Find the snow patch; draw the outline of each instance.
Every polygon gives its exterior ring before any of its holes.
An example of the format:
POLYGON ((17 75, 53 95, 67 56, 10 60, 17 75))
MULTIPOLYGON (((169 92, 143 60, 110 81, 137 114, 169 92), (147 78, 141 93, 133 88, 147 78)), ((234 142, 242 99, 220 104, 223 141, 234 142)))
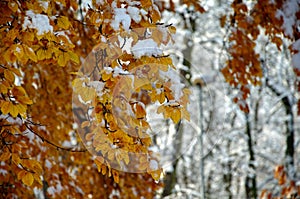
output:
POLYGON ((165 72, 164 71, 160 71, 161 76, 165 78, 167 78, 171 81, 171 85, 170 89, 171 89, 174 96, 174 100, 177 101, 179 101, 181 96, 183 95, 183 93, 182 91, 185 86, 183 83, 181 83, 180 75, 173 69, 169 68, 169 70, 165 72))
POLYGON ((16 47, 15 51, 16 49, 16 52, 20 53, 21 49, 18 47, 16 47))
POLYGON ((300 39, 298 39, 298 40, 294 42, 292 46, 293 50, 299 50, 300 52, 300 39))
POLYGON ((48 9, 49 2, 45 1, 41 1, 39 2, 41 6, 41 7, 45 8, 43 9, 46 10, 48 9))
POLYGON ((139 23, 141 20, 140 12, 138 8, 130 6, 127 8, 127 11, 131 18, 137 23, 139 23))
POLYGON ((62 144, 63 147, 67 147, 68 148, 72 147, 72 143, 69 141, 65 140, 62 144))
POLYGON ((158 162, 155 160, 150 160, 149 164, 149 168, 152 170, 158 170, 159 169, 158 166, 158 162))
POLYGON ((7 170, 1 169, 0 170, 0 174, 4 175, 8 174, 7 170))
POLYGON ((279 20, 282 17, 284 21, 282 27, 284 30, 285 35, 289 36, 289 37, 293 38, 293 27, 297 21, 296 14, 299 10, 299 5, 298 5, 300 2, 299 0, 293 0, 291 1, 286 1, 283 5, 283 6, 282 10, 278 10, 276 14, 276 16, 279 20))
POLYGON ((40 14, 36 14, 30 10, 28 10, 27 12, 26 10, 26 15, 24 19, 23 26, 22 24, 23 29, 30 28, 35 29, 39 32, 36 33, 39 35, 41 35, 48 32, 53 32, 53 28, 50 24, 50 23, 49 19, 47 15, 40 14))
POLYGON ((292 56, 292 63, 293 67, 299 70, 300 70, 300 52, 297 53, 292 56))
POLYGON ((47 193, 51 195, 55 195, 54 194, 56 191, 54 187, 52 186, 51 186, 47 188, 47 193))
POLYGON ((52 163, 47 159, 46 158, 45 165, 48 169, 51 169, 52 167, 52 163))
POLYGON ((94 88, 95 88, 95 89, 97 93, 97 94, 101 94, 104 87, 104 83, 99 81, 93 81, 89 82, 89 85, 94 88))
POLYGON ((131 74, 127 71, 126 71, 119 67, 116 67, 112 70, 114 70, 113 74, 114 72, 113 77, 115 77, 119 75, 129 75, 131 74))
POLYGON ((115 8, 114 11, 115 16, 113 21, 111 22, 111 26, 115 31, 119 30, 120 23, 121 23, 125 31, 128 31, 131 23, 131 17, 126 13, 126 9, 124 8, 115 8))
POLYGON ((154 55, 156 56, 162 54, 162 50, 159 49, 156 42, 152 39, 147 39, 143 40, 139 40, 132 48, 132 52, 135 58, 139 59, 140 58, 143 56, 150 56, 154 55))

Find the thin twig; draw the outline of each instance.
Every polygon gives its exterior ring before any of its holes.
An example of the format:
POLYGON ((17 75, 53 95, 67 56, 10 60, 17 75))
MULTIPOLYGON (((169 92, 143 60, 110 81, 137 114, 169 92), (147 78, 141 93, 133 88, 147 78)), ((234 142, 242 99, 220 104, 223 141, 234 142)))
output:
POLYGON ((42 136, 37 133, 26 123, 25 124, 25 125, 29 131, 33 133, 35 135, 39 137, 42 141, 47 143, 60 150, 63 150, 71 152, 86 152, 87 150, 88 149, 83 149, 77 150, 73 148, 66 148, 58 145, 46 139, 42 136))

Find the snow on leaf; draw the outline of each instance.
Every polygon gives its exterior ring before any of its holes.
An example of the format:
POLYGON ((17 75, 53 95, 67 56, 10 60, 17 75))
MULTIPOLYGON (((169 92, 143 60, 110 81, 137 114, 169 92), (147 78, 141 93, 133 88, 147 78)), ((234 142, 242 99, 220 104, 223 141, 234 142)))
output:
POLYGON ((132 52, 134 56, 136 59, 140 59, 143 56, 150 56, 154 55, 157 56, 162 54, 162 50, 158 48, 158 46, 156 42, 152 39, 146 39, 144 40, 139 40, 132 48, 132 52))
POLYGON ((40 35, 41 35, 48 32, 53 32, 53 28, 50 24, 50 22, 48 16, 43 14, 35 14, 33 11, 29 10, 27 11, 26 12, 26 17, 25 17, 23 25, 22 24, 23 29, 31 28, 37 30, 37 34, 40 35))
POLYGON ((130 16, 133 20, 134 21, 137 23, 139 23, 141 20, 140 12, 138 8, 136 7, 128 6, 127 11, 130 16))
POLYGON ((131 17, 126 13, 126 9, 124 8, 115 8, 114 11, 114 19, 110 24, 113 29, 117 31, 118 30, 119 30, 120 23, 121 23, 124 30, 127 31, 128 31, 131 23, 131 17))

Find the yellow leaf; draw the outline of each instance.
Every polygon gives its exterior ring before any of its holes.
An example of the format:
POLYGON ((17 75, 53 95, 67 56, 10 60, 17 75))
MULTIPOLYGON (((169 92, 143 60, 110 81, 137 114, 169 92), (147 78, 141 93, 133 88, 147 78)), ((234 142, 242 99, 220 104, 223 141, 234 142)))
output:
POLYGON ((17 96, 18 95, 22 95, 20 96, 26 95, 26 93, 25 89, 21 86, 15 86, 12 90, 13 95, 17 96))
POLYGON ((103 164, 102 163, 101 169, 102 173, 101 171, 102 175, 105 175, 107 171, 107 169, 105 165, 103 164))
POLYGON ((74 63, 79 64, 80 63, 79 56, 75 53, 71 51, 68 51, 69 56, 71 61, 76 62, 74 63))
POLYGON ((58 27, 59 27, 66 30, 67 29, 71 26, 71 24, 68 19, 68 18, 64 16, 60 16, 57 20, 57 23, 58 27))
POLYGON ((173 26, 169 26, 168 29, 169 30, 171 34, 175 34, 176 32, 176 28, 173 26))
POLYGON ((37 60, 43 60, 47 58, 47 54, 45 53, 48 52, 44 49, 40 48, 36 53, 37 57, 37 60))
POLYGON ((9 83, 14 83, 15 77, 13 73, 14 72, 12 72, 9 70, 5 69, 4 72, 4 76, 6 80, 7 78, 7 81, 11 82, 9 83))
POLYGON ((171 108, 173 109, 171 115, 170 116, 174 123, 177 124, 181 118, 181 112, 179 108, 171 108))
POLYGON ((153 10, 152 13, 151 18, 154 23, 158 22, 159 21, 161 17, 159 12, 157 10, 153 10))
POLYGON ((26 96, 20 96, 16 97, 18 102, 26 105, 30 105, 33 104, 33 101, 26 96))
POLYGON ((8 90, 8 89, 4 84, 0 84, 0 93, 5 94, 7 94, 8 90))
POLYGON ((37 57, 34 51, 29 47, 25 45, 24 46, 25 55, 30 59, 35 62, 37 62, 37 57))
POLYGON ((166 112, 165 111, 165 106, 163 105, 159 107, 158 106, 157 112, 158 114, 166 112))
POLYGON ((80 76, 83 76, 83 73, 79 71, 80 72, 70 72, 69 74, 80 76))
POLYGON ((17 175, 17 179, 20 180, 23 178, 26 173, 26 171, 24 170, 20 170, 22 171, 19 171, 17 175))
POLYGON ((26 174, 22 177, 22 181, 25 185, 30 186, 33 184, 34 179, 32 173, 28 172, 26 172, 26 174))
POLYGON ((8 5, 8 6, 13 12, 17 12, 18 8, 18 4, 14 1, 11 1, 8 5))
POLYGON ((17 117, 18 113, 19 115, 19 111, 16 105, 12 104, 10 106, 10 111, 9 111, 12 117, 15 117, 13 118, 17 117))
POLYGON ((1 106, 1 110, 2 114, 6 115, 7 114, 8 114, 10 110, 10 106, 12 105, 10 101, 6 101, 2 102, 1 106))
POLYGON ((35 180, 41 185, 43 185, 42 181, 41 180, 40 175, 38 173, 34 173, 33 175, 35 180))
POLYGON ((162 104, 165 100, 165 96, 163 92, 162 91, 159 95, 158 93, 158 101, 162 104))
POLYGON ((160 178, 161 174, 161 170, 154 170, 156 171, 151 171, 149 172, 154 180, 158 181, 160 178))
POLYGON ((16 61, 16 57, 13 52, 14 50, 13 46, 12 46, 5 50, 4 54, 3 52, 3 57, 6 62, 10 62, 12 63, 16 61))
POLYGON ((102 73, 102 77, 101 75, 103 81, 106 81, 112 77, 112 74, 111 73, 107 73, 106 72, 102 73))
POLYGON ((23 33, 23 41, 26 42, 33 42, 34 40, 34 33, 30 31, 27 31, 23 33))
POLYGON ((62 52, 59 56, 57 62, 59 66, 66 66, 67 63, 70 59, 70 55, 68 53, 64 52, 62 52))
POLYGON ((18 154, 14 153, 12 155, 12 160, 17 166, 21 161, 21 160, 18 154))
POLYGON ((42 173, 43 170, 41 164, 36 160, 30 160, 31 165, 30 163, 30 169, 34 171, 36 173, 40 173, 38 174, 42 173))

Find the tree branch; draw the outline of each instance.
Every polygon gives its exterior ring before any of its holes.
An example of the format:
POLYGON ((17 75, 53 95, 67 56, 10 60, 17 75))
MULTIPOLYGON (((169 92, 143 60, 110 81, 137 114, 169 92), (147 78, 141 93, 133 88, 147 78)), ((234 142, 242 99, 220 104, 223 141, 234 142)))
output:
POLYGON ((85 152, 88 150, 86 149, 79 149, 77 150, 71 147, 72 148, 68 148, 60 146, 46 139, 42 136, 40 135, 31 128, 28 124, 29 123, 25 123, 25 125, 30 132, 39 137, 42 141, 47 143, 52 146, 58 149, 58 150, 62 150, 72 152, 85 152))

